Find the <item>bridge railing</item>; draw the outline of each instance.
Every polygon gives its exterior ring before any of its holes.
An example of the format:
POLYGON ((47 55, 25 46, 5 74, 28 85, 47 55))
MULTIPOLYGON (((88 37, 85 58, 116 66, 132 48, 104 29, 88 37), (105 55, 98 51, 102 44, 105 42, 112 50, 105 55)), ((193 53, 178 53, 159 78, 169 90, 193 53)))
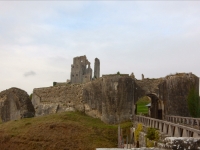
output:
POLYGON ((168 135, 168 136, 177 137, 200 137, 200 130, 196 129, 186 126, 181 125, 177 123, 174 123, 162 120, 152 118, 138 115, 135 115, 134 118, 135 121, 138 122, 142 123, 146 126, 159 129, 160 131, 161 132, 168 135))
POLYGON ((165 120, 170 122, 182 124, 192 127, 198 129, 200 129, 200 118, 185 117, 180 116, 176 116, 166 115, 165 118, 165 120))

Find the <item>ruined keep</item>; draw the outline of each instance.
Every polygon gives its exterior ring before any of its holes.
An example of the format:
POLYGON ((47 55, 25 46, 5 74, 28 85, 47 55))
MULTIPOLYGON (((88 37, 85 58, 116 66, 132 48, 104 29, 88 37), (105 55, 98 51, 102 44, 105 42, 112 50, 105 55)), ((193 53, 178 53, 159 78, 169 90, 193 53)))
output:
POLYGON ((71 66, 71 83, 82 83, 90 81, 92 78, 92 69, 90 67, 90 63, 87 59, 85 55, 83 56, 73 58, 73 64, 71 66))
POLYGON ((97 58, 95 58, 94 69, 94 78, 99 78, 100 76, 100 60, 97 58))
POLYGON ((4 122, 12 120, 17 120, 23 118, 25 118, 34 117, 35 113, 35 111, 30 99, 29 95, 24 91, 20 89, 16 88, 10 88, 10 89, 0 92, 0 112, 1 118, 3 123, 4 122))

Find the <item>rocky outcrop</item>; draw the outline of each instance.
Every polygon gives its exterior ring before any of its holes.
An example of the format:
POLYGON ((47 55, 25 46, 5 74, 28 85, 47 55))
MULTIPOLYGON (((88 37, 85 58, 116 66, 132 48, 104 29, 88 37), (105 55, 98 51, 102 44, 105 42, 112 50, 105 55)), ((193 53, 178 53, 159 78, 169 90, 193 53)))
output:
POLYGON ((24 118, 34 117, 35 113, 35 111, 30 99, 29 95, 24 91, 20 89, 16 88, 10 88, 10 89, 3 91, 0 94, 0 111, 2 122, 10 121, 11 120, 15 120, 19 119, 24 118))

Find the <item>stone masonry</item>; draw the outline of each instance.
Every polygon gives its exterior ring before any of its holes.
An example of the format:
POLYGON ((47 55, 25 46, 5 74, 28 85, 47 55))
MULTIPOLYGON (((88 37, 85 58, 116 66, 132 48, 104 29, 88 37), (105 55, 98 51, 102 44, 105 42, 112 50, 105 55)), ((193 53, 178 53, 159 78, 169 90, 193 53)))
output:
POLYGON ((164 78, 166 79, 158 86, 159 90, 159 92, 158 96, 161 101, 162 99, 165 106, 165 114, 170 115, 181 116, 190 117, 189 111, 187 105, 187 97, 191 88, 194 88, 198 93, 199 96, 199 79, 198 77, 191 73, 178 73, 174 75, 170 75, 164 78))
POLYGON ((92 77, 92 69, 90 67, 90 63, 87 59, 85 55, 84 56, 76 57, 73 59, 73 64, 71 66, 71 83, 82 83, 86 82, 91 81, 92 77))
POLYGON ((37 88, 33 90, 32 102, 35 108, 35 115, 38 116, 55 113, 66 111, 73 111, 77 110, 82 111, 84 110, 82 98, 83 90, 83 84, 67 84, 69 85, 60 86, 56 86, 44 88, 37 88))
POLYGON ((97 58, 95 58, 94 69, 94 78, 99 78, 100 76, 100 60, 97 58))
POLYGON ((61 86, 56 86, 44 88, 38 88, 34 89, 33 93, 32 102, 35 108, 36 116, 44 115, 54 113, 65 111, 71 111, 78 110, 83 112, 93 117, 99 118, 103 121, 107 123, 114 124, 130 119, 135 113, 135 104, 139 98, 143 96, 147 96, 151 98, 151 117, 155 118, 162 119, 164 115, 170 115, 189 116, 189 112, 187 106, 187 97, 189 90, 193 87, 199 92, 198 88, 199 82, 198 77, 190 73, 181 73, 183 74, 178 74, 167 76, 164 78, 154 79, 150 79, 146 78, 142 80, 136 80, 133 76, 125 75, 105 75, 102 77, 92 81, 82 84, 69 84, 61 86))
POLYGON ((17 120, 23 118, 25 118, 34 117, 35 113, 35 111, 28 94, 24 91, 20 89, 16 88, 10 88, 10 89, 2 91, 0 94, 0 112, 1 118, 3 123, 4 122, 12 120, 17 120))
MULTIPOLYGON (((73 58, 73 64, 71 66, 71 73, 70 77, 71 79, 71 83, 84 83, 88 82, 92 80, 92 70, 90 66, 90 62, 87 59, 85 55, 83 56, 73 58)), ((100 62, 98 58, 95 58, 94 72, 94 76, 95 78, 99 78, 100 76, 100 62)))

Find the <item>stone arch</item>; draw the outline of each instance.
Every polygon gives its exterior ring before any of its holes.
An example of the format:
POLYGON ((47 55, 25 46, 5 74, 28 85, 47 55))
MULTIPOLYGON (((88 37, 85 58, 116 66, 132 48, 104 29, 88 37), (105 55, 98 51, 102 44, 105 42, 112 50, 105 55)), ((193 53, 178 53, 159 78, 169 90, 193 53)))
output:
POLYGON ((145 95, 151 98, 151 100, 150 113, 150 117, 158 119, 163 119, 164 111, 164 105, 163 101, 158 98, 157 94, 153 93, 150 93, 145 95))

